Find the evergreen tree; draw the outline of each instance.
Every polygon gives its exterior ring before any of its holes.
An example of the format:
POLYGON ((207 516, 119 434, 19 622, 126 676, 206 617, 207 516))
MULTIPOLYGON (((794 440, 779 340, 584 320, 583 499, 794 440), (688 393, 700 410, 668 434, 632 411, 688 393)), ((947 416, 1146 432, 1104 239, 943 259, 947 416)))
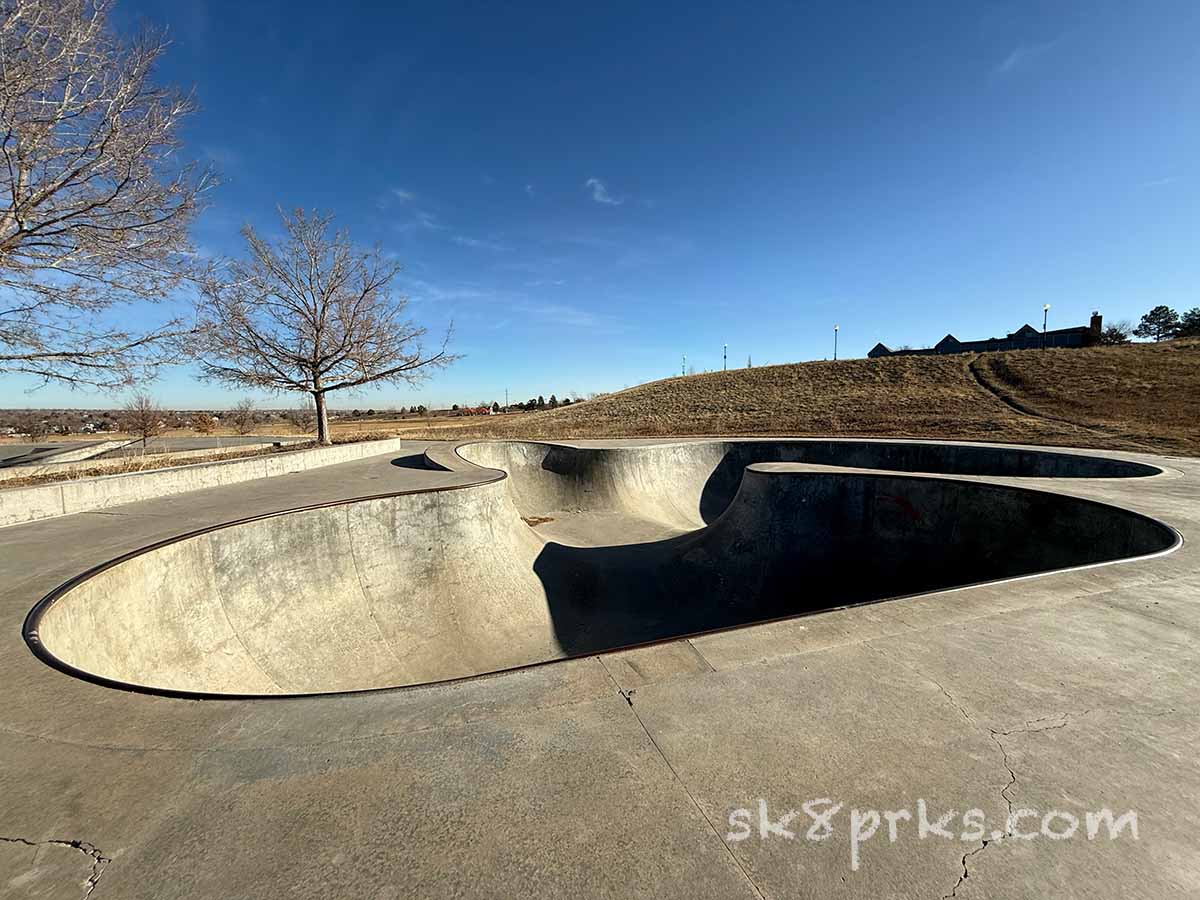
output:
POLYGON ((1168 339, 1175 336, 1180 324, 1179 316, 1175 311, 1164 305, 1159 305, 1154 308, 1144 315, 1134 333, 1137 337, 1151 338, 1156 342, 1168 339))
POLYGON ((1180 323, 1175 333, 1175 337, 1195 337, 1200 336, 1200 307, 1194 307, 1183 314, 1180 320, 1180 323))

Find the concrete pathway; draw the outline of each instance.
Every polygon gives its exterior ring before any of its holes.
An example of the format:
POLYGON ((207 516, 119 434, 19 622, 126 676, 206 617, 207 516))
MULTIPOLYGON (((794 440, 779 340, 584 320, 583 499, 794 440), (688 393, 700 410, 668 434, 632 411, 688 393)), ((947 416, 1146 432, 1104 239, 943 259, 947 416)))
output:
POLYGON ((1187 544, 1159 558, 893 601, 446 685, 333 697, 247 701, 190 701, 119 692, 76 680, 40 664, 21 641, 20 622, 34 602, 62 581, 117 554, 191 529, 251 514, 382 492, 467 483, 472 473, 431 472, 375 459, 10 528, 0 540, 0 897, 132 898, 211 897, 714 897, 1177 897, 1200 895, 1200 725, 1192 701, 1200 672, 1200 460, 1156 460, 1170 471, 1154 479, 1041 481, 1036 486, 1113 502, 1160 518, 1183 532, 1187 544), (1136 811, 1138 832, 1087 839, 1086 813, 1136 811), (875 834, 854 846, 850 834, 852 808, 862 835, 878 815, 875 834), (921 809, 929 821, 953 811, 942 835, 920 827, 921 809), (1045 815, 1047 831, 1064 832, 1077 816, 1079 833, 1059 841, 1039 834, 1045 815), (839 803, 826 838, 820 815, 839 803), (985 819, 980 830, 962 817, 973 808, 985 819), (1026 839, 1006 836, 1010 812, 1026 839))

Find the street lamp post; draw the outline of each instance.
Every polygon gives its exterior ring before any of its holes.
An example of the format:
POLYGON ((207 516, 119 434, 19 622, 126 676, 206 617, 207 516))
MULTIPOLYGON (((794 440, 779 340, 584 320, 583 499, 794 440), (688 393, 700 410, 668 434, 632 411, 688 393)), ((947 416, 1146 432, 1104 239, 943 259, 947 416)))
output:
POLYGON ((835 323, 834 328, 834 334, 835 338, 834 345, 834 353, 833 358, 835 362, 838 357, 838 341, 839 325, 835 323))
POLYGON ((727 344, 723 344, 723 371, 727 371, 727 344))
POLYGON ((1043 321, 1042 344, 1042 350, 1046 349, 1047 328, 1048 312, 1050 308, 1050 304, 1046 303, 1043 307, 1043 321))
POLYGON ((687 366, 686 361, 686 354, 682 354, 682 359, 681 376, 686 376, 686 370, 687 366))

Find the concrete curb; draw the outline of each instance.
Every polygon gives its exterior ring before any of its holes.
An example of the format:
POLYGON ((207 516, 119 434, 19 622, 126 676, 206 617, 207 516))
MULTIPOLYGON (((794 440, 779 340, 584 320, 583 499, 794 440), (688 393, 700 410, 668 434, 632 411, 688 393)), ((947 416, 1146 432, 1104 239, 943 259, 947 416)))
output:
POLYGON ((408 439, 396 438, 380 441, 367 441, 302 451, 287 451, 249 458, 95 477, 24 488, 0 490, 0 527, 99 509, 202 489, 297 472, 396 451, 412 443, 408 439))
POLYGON ((425 449, 423 456, 426 467, 432 470, 453 472, 472 471, 485 468, 467 461, 457 454, 457 449, 467 443, 474 443, 475 441, 457 442, 450 445, 433 445, 425 449))

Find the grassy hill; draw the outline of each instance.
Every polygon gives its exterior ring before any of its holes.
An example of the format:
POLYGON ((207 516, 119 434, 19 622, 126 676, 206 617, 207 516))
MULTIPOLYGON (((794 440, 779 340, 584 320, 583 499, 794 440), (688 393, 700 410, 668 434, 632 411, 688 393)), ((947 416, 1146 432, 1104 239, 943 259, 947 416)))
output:
POLYGON ((685 435, 859 435, 986 440, 1138 450, 1200 456, 1200 339, 1165 343, 1096 348, 801 363, 704 374, 652 382, 581 404, 498 421, 480 419, 475 426, 429 431, 426 436, 459 439, 470 437, 551 439, 685 435))

